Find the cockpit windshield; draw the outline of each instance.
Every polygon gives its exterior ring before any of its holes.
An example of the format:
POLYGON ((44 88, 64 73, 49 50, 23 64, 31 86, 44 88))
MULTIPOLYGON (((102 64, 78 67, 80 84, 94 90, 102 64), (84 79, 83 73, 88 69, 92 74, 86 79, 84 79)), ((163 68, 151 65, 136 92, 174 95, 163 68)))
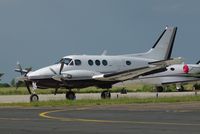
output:
POLYGON ((70 58, 63 58, 58 62, 56 63, 58 64, 62 62, 63 62, 67 65, 69 65, 71 63, 72 59, 70 58))

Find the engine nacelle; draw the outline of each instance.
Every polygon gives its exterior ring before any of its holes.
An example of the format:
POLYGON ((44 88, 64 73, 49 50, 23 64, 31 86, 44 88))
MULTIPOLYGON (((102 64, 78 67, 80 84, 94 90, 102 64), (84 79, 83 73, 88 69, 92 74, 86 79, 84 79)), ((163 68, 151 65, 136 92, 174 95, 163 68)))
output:
POLYGON ((86 70, 72 70, 68 71, 62 72, 62 75, 65 80, 79 80, 92 79, 92 78, 95 74, 95 72, 86 70))

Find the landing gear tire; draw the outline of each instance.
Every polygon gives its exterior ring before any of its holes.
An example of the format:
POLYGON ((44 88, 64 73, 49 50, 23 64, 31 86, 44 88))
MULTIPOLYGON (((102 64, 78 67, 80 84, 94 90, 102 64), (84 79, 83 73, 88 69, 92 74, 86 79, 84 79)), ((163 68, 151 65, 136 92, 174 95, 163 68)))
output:
POLYGON ((161 86, 157 86, 156 89, 157 92, 163 92, 164 90, 165 89, 161 86))
POLYGON ((32 94, 30 97, 30 102, 38 102, 39 100, 39 98, 37 94, 32 94))
POLYGON ((71 100, 75 100, 76 98, 75 93, 71 91, 67 92, 66 93, 66 99, 71 100))
POLYGON ((104 99, 110 99, 111 97, 111 93, 108 91, 103 91, 101 94, 101 98, 104 99))

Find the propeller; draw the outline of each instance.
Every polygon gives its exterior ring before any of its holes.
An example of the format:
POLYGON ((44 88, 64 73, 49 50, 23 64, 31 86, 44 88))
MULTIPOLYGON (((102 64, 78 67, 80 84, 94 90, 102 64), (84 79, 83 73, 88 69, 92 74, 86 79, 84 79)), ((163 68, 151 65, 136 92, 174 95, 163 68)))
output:
POLYGON ((18 61, 17 64, 17 68, 14 70, 21 73, 21 77, 16 78, 18 79, 18 82, 16 84, 16 90, 19 86, 21 81, 23 81, 24 82, 29 93, 29 94, 33 94, 32 93, 29 86, 29 82, 26 80, 28 80, 27 75, 32 69, 31 67, 29 68, 27 68, 23 70, 22 67, 18 61))
MULTIPOLYGON (((56 75, 52 77, 54 79, 58 81, 61 81, 65 86, 66 84, 66 83, 64 79, 62 77, 62 71, 64 67, 65 61, 64 63, 64 59, 63 58, 60 62, 61 65, 60 66, 59 74, 57 74, 55 70, 53 68, 49 68, 53 73, 54 74, 56 75)), ((59 88, 59 83, 58 85, 55 89, 54 95, 56 95, 59 88)))
POLYGON ((22 75, 23 75, 23 71, 21 66, 19 62, 17 62, 17 70, 18 68, 21 74, 22 75))
POLYGON ((65 63, 63 58, 61 61, 61 64, 59 73, 61 76, 61 73, 63 69, 65 63))
POLYGON ((60 67, 59 74, 57 74, 55 70, 52 68, 48 68, 56 75, 61 75, 62 70, 63 70, 65 62, 64 64, 64 60, 61 60, 60 63, 61 64, 60 67))
POLYGON ((56 76, 57 74, 54 69, 50 68, 49 68, 56 76))
POLYGON ((63 58, 60 62, 61 65, 60 66, 59 75, 53 68, 49 68, 53 73, 54 74, 56 75, 52 77, 54 80, 61 81, 64 85, 68 85, 64 78, 70 78, 68 79, 72 78, 72 75, 68 74, 62 74, 62 71, 64 67, 65 61, 64 63, 64 59, 63 58))
POLYGON ((25 73, 25 76, 27 76, 27 75, 32 69, 32 67, 30 67, 28 68, 24 69, 28 71, 25 73))

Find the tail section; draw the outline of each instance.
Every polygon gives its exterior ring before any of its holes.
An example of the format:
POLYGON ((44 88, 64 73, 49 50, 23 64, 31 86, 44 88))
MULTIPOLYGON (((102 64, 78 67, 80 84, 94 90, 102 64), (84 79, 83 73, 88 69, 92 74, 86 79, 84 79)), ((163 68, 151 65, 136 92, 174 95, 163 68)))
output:
POLYGON ((134 56, 144 58, 152 59, 157 61, 160 60, 167 60, 171 58, 171 55, 174 43, 177 30, 177 27, 166 27, 165 29, 160 36, 154 45, 149 51, 145 53, 134 54, 131 56, 134 56))
POLYGON ((195 64, 200 64, 200 59, 199 61, 195 64))

